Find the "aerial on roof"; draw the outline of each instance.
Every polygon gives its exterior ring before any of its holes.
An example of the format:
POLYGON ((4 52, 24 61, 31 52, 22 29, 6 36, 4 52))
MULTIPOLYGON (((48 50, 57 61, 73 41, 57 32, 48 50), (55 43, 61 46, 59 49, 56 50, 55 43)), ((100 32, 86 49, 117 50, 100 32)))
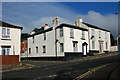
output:
POLYGON ((2 21, 0 21, 0 26, 13 28, 17 28, 22 30, 24 28, 22 27, 13 25, 2 21))

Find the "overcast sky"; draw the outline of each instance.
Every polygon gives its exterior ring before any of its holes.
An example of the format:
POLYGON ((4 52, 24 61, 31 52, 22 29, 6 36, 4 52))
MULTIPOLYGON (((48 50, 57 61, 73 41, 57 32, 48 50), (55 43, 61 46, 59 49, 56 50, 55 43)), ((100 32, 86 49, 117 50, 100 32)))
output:
POLYGON ((60 2, 62 3, 58 2, 3 2, 2 5, 2 20, 9 23, 20 26, 24 27, 23 31, 21 32, 26 33, 28 33, 32 31, 32 29, 36 28, 40 28, 41 27, 45 25, 43 24, 48 24, 51 28, 52 26, 52 20, 56 17, 54 16, 59 16, 60 20, 60 23, 63 23, 74 24, 77 18, 81 17, 83 20, 83 22, 86 22, 91 24, 96 25, 100 27, 111 31, 111 32, 114 36, 116 35, 115 18, 115 13, 118 12, 118 3, 116 2, 102 2, 104 3, 96 2, 85 2, 87 3, 81 2, 60 2))

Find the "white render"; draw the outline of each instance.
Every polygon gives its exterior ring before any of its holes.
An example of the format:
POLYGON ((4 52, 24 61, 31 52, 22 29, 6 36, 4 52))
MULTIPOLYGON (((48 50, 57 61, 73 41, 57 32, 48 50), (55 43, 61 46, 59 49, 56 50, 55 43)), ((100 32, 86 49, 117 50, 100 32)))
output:
MULTIPOLYGON (((64 36, 60 37, 60 28, 56 28, 62 25, 61 23, 59 26, 59 19, 57 16, 53 21, 53 26, 52 30, 45 32, 46 34, 46 40, 44 40, 44 32, 36 35, 34 35, 34 44, 33 41, 33 36, 28 37, 28 53, 26 57, 57 57, 55 56, 60 57, 65 57, 65 53, 67 52, 68 53, 76 53, 81 54, 82 52, 82 55, 87 55, 87 52, 88 54, 90 50, 93 51, 91 50, 95 51, 94 50, 99 52, 100 53, 104 53, 104 51, 110 51, 110 45, 111 47, 110 40, 110 32, 106 30, 102 29, 99 29, 90 27, 83 23, 81 18, 78 18, 74 25, 72 25, 73 31, 74 29, 74 38, 70 38, 70 29, 72 28, 66 25, 62 27, 63 29, 63 35, 64 36), (77 42, 77 51, 74 51, 73 47, 73 43, 74 41, 77 42), (100 51, 99 42, 100 40, 103 44, 103 48, 102 52, 100 51), (94 29, 95 33, 95 35, 93 39, 91 39, 91 35, 92 35, 91 29, 94 29), (60 43, 64 43, 63 44, 64 51, 62 52, 60 52, 60 43), (95 49, 92 49, 92 40, 96 41, 95 42, 95 49), (82 39, 82 31, 86 32, 85 33, 85 39, 82 39), (46 53, 43 53, 43 48, 44 44, 46 47, 46 53), (99 40, 99 31, 101 31, 101 37, 99 40), (108 36, 106 40, 105 36, 106 32, 108 36), (36 53, 36 47, 38 47, 38 53, 36 53), (31 54, 29 54, 29 47, 31 50, 31 54), (80 27, 80 29, 74 28, 73 27, 80 27), (87 47, 83 46, 84 42, 85 43, 87 47), (106 41, 108 46, 106 50, 106 41), (88 51, 83 51, 83 50, 87 50, 88 51), (86 31, 83 30, 85 29, 86 31), (56 42, 57 39, 57 44, 56 42), (55 31, 56 29, 56 33, 55 31)), ((46 30, 50 28, 45 28, 45 30, 46 30)))
MULTIPOLYGON (((20 55, 20 50, 21 36, 21 29, 19 28, 8 27, 0 26, 0 55, 2 55, 2 46, 10 46, 10 50, 9 55, 20 55), (3 39, 2 36, 2 28, 10 29, 10 38, 6 39, 3 39)), ((19 58, 19 60, 20 60, 20 59, 19 58)))
POLYGON ((90 50, 91 50, 95 50, 100 52, 100 40, 103 44, 103 49, 101 53, 103 53, 103 51, 110 51, 111 44, 110 41, 110 32, 102 30, 89 27, 89 40, 90 46, 89 45, 90 50), (92 36, 92 29, 94 29, 94 33, 95 37, 92 39, 90 39, 92 36), (92 41, 95 41, 95 48, 93 49, 92 46, 92 41), (101 38, 99 38, 99 30, 101 33, 101 38), (106 50, 106 41, 108 44, 108 48, 106 50), (107 38, 105 38, 105 34, 107 34, 107 38))

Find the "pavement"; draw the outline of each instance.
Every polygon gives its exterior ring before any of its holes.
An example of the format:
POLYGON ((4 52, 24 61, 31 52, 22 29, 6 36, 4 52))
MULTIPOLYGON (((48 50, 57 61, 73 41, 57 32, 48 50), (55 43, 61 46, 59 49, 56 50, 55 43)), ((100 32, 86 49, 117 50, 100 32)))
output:
POLYGON ((119 68, 119 65, 120 53, 109 53, 111 54, 107 54, 92 56, 85 57, 83 58, 79 58, 68 61, 24 61, 21 63, 25 64, 29 64, 27 65, 32 67, 28 69, 27 68, 25 69, 11 71, 3 72, 2 75, 3 80, 6 79, 29 80, 27 79, 32 80, 80 80, 85 79, 85 80, 89 79, 92 80, 96 80, 103 79, 101 80, 107 79, 105 80, 110 80, 114 77, 118 78, 118 76, 114 76, 119 74, 118 70, 119 68), (116 67, 117 65, 118 67, 116 67), (109 79, 108 77, 109 75, 109 79))

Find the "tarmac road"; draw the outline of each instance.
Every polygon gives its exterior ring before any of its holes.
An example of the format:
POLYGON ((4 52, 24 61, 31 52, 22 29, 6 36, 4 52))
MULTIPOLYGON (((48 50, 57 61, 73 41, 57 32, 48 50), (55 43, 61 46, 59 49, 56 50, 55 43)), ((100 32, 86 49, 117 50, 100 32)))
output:
POLYGON ((27 79, 32 80, 85 80, 90 79, 90 80, 94 78, 94 80, 100 80, 98 79, 105 80, 113 80, 113 78, 119 79, 119 76, 118 75, 120 71, 119 69, 120 65, 119 66, 120 61, 119 58, 120 60, 120 55, 116 55, 112 56, 101 58, 80 61, 73 62, 75 61, 61 62, 34 62, 32 63, 37 65, 34 68, 28 69, 19 70, 15 71, 11 71, 2 73, 2 76, 3 80, 10 79, 16 79, 16 78, 20 80, 29 80, 27 79))

